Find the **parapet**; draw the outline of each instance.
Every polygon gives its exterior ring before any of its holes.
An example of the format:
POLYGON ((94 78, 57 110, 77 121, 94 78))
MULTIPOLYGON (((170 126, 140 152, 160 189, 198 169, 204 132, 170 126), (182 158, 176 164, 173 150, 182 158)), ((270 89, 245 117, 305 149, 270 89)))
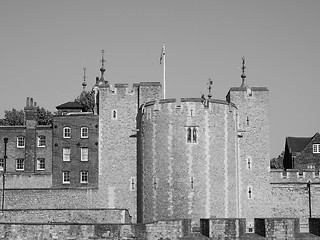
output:
POLYGON ((294 183, 301 184, 309 182, 315 182, 320 183, 320 180, 319 171, 314 169, 306 169, 302 171, 300 171, 296 169, 287 169, 286 171, 282 169, 274 169, 270 170, 270 176, 271 184, 279 184, 283 183, 285 184, 294 183))

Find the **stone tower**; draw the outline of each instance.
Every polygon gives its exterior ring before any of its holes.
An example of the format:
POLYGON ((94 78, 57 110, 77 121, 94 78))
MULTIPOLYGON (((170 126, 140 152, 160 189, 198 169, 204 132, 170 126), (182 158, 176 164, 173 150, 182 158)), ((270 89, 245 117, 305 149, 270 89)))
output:
POLYGON ((269 106, 269 95, 267 87, 250 87, 246 85, 245 80, 246 77, 244 71, 245 67, 243 58, 243 63, 242 83, 240 87, 235 87, 231 88, 227 95, 227 101, 236 105, 238 110, 237 122, 237 148, 239 187, 239 217, 247 217, 247 227, 253 227, 253 218, 262 217, 268 217, 270 214, 270 203, 269 205, 270 194, 269 171, 270 167, 269 136, 269 122, 268 118, 269 106))

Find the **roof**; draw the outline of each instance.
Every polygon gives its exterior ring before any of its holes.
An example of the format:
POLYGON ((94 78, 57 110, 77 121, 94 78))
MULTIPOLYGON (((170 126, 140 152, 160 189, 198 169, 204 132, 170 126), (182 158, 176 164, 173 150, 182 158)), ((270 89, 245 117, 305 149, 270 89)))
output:
POLYGON ((311 140, 314 137, 287 137, 286 140, 286 142, 289 148, 291 153, 294 153, 303 151, 308 144, 311 140))
POLYGON ((83 109, 83 106, 75 102, 67 102, 58 106, 56 106, 56 109, 83 109))

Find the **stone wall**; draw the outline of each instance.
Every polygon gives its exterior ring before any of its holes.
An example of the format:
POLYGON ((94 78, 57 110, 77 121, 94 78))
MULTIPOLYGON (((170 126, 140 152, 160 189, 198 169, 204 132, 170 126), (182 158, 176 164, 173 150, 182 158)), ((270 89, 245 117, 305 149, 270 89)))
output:
POLYGON ((13 209, 11 210, 4 210, 0 212, 0 222, 3 223, 13 222, 14 223, 83 223, 81 224, 90 223, 110 223, 114 224, 125 223, 131 223, 130 215, 126 209, 20 209, 13 209))
POLYGON ((179 100, 171 99, 150 102, 145 105, 140 128, 141 148, 143 182, 143 187, 144 222, 162 219, 179 218, 190 218, 198 225, 197 219, 211 216, 222 217, 236 217, 238 211, 236 158, 235 148, 237 136, 235 131, 236 125, 236 110, 235 106, 224 101, 216 100, 211 100, 208 108, 198 99, 183 99, 179 100), (187 136, 189 128, 196 129, 197 140, 188 142, 187 136))
POLYGON ((264 219, 256 218, 255 221, 255 233, 268 239, 295 239, 299 234, 300 233, 299 228, 299 219, 295 218, 268 218, 264 219))
POLYGON ((190 232, 190 220, 173 220, 165 222, 156 222, 148 224, 92 224, 50 223, 40 224, 4 223, 0 223, 0 238, 11 240, 20 239, 65 239, 80 239, 84 240, 95 239, 126 240, 130 239, 149 240, 165 239, 170 240, 177 240, 188 235, 190 232))

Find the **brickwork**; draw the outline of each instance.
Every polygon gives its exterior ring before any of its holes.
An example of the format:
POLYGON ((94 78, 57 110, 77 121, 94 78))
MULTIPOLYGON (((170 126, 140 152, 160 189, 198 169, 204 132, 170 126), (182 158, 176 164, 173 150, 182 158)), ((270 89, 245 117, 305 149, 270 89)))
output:
POLYGON ((61 115, 54 116, 53 123, 53 162, 52 167, 53 181, 53 187, 66 188, 77 188, 81 187, 86 188, 98 188, 98 171, 99 167, 98 162, 98 116, 90 113, 77 113, 79 114, 61 115), (70 149, 70 161, 63 161, 63 151, 64 147, 70 149), (87 161, 81 161, 81 152, 82 148, 86 148, 88 151, 88 157, 87 161), (68 171, 70 174, 70 183, 63 183, 63 171, 68 171), (63 129, 70 126, 71 134, 70 138, 64 138, 63 133, 63 129), (82 138, 81 136, 81 127, 88 127, 88 138, 82 138), (87 171, 88 173, 88 181, 81 182, 81 177, 80 172, 87 171))
POLYGON ((191 218, 195 223, 199 218, 212 216, 223 217, 236 217, 237 212, 236 167, 236 158, 235 147, 237 137, 234 130, 236 126, 236 108, 224 101, 212 100, 207 109, 199 99, 181 99, 181 103, 172 98, 157 102, 150 102, 145 105, 140 128, 143 164, 144 222, 160 219, 177 218, 191 218), (197 130, 197 137, 196 142, 188 142, 187 133, 189 127, 197 130))
POLYGON ((270 198, 269 169, 270 162, 269 143, 269 137, 268 106, 269 100, 267 88, 247 87, 241 87, 239 88, 231 88, 227 96, 228 101, 236 104, 238 111, 238 124, 237 129, 239 137, 237 147, 239 184, 240 197, 239 202, 239 208, 240 210, 239 217, 247 217, 247 227, 253 227, 253 219, 256 217, 266 217, 270 215, 270 198))

